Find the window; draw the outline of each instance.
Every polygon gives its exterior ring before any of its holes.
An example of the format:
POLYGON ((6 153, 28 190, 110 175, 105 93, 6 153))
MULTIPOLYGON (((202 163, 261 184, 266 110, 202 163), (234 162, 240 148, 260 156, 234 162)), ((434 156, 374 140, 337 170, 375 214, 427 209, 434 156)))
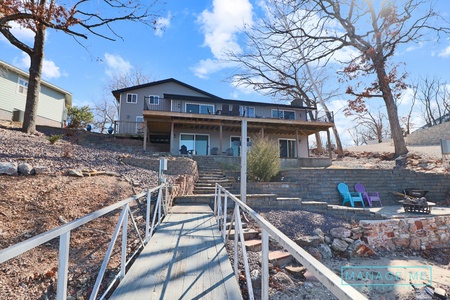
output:
POLYGON ((18 83, 18 93, 23 94, 27 94, 28 86, 28 82, 27 80, 20 77, 19 76, 18 83))
POLYGON ((214 114, 214 105, 202 104, 197 104, 189 103, 187 104, 186 105, 186 111, 187 113, 206 114, 214 114))
POLYGON ((240 106, 239 109, 240 114, 241 116, 252 117, 254 118, 255 116, 255 107, 244 106, 240 106))
POLYGON ((127 94, 127 99, 126 97, 127 101, 125 102, 130 103, 135 103, 133 104, 137 103, 137 94, 127 94))
POLYGON ((286 139, 281 139, 279 140, 280 152, 280 157, 285 158, 295 158, 296 156, 296 140, 286 139))
POLYGON ((159 105, 159 96, 155 95, 150 95, 148 98, 148 104, 151 105, 159 105))
POLYGON ((272 112, 272 118, 287 119, 295 119, 295 112, 293 111, 283 110, 273 109, 272 112))

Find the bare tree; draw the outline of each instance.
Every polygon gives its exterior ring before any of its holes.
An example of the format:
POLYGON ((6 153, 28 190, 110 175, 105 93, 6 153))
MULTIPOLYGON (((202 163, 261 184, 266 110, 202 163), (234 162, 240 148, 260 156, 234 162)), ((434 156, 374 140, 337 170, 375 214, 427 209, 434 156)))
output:
POLYGON ((355 130, 355 133, 361 135, 361 140, 365 143, 372 140, 377 140, 380 144, 383 140, 383 138, 388 137, 389 131, 385 129, 384 122, 386 119, 385 115, 380 110, 374 110, 374 113, 367 110, 361 113, 356 113, 350 114, 354 117, 353 121, 355 130))
MULTIPOLYGON (((230 52, 227 57, 229 61, 239 64, 239 69, 230 79, 239 86, 250 87, 263 94, 278 98, 282 101, 302 100, 306 106, 313 107, 320 105, 330 121, 332 121, 331 113, 325 102, 336 92, 332 90, 324 91, 323 87, 332 85, 326 85, 327 77, 312 71, 305 63, 302 51, 295 39, 291 39, 291 35, 285 33, 289 31, 290 16, 277 11, 277 18, 271 18, 263 19, 254 26, 246 28, 246 52, 230 52), (281 27, 286 28, 286 32, 274 32, 272 22, 276 22, 281 27)), ((342 144, 337 130, 334 125, 333 130, 337 146, 338 156, 343 157, 342 144)), ((315 137, 319 154, 323 152, 323 148, 320 134, 316 133, 315 137)), ((309 117, 312 121, 317 119, 317 115, 309 111, 309 117)))
POLYGON ((94 127, 102 133, 109 127, 108 124, 113 124, 117 118, 119 113, 119 104, 115 98, 111 95, 111 91, 128 87, 144 84, 156 79, 152 76, 143 73, 141 67, 132 71, 125 73, 118 73, 113 75, 104 88, 104 96, 98 101, 94 101, 93 107, 92 109, 94 113, 94 127))
POLYGON ((448 118, 450 113, 449 92, 447 84, 436 77, 431 78, 427 76, 428 77, 419 78, 413 86, 414 95, 422 105, 422 116, 427 126, 433 126, 445 122, 448 118))
POLYGON ((157 16, 149 12, 156 2, 152 1, 149 5, 146 1, 130 0, 114 0, 88 1, 82 0, 74 1, 69 5, 57 4, 55 0, 26 1, 18 0, 5 0, 0 2, 0 31, 12 45, 28 54, 30 58, 29 78, 26 105, 22 130, 28 133, 35 132, 36 115, 38 104, 44 53, 45 34, 48 28, 61 31, 76 38, 88 39, 88 34, 111 40, 120 36, 111 25, 119 21, 134 21, 153 27, 157 16), (31 30, 34 34, 34 41, 32 45, 28 45, 11 31, 13 24, 17 24, 24 29, 31 30))
MULTIPOLYGON (((385 105, 395 148, 395 156, 403 155, 408 152, 398 117, 396 100, 406 86, 404 82, 404 75, 397 75, 397 66, 389 65, 399 45, 425 40, 425 35, 431 32, 448 34, 450 29, 440 24, 448 25, 438 14, 430 1, 416 0, 386 1, 358 0, 305 0, 301 1, 273 0, 271 5, 276 6, 282 5, 283 9, 273 11, 282 11, 284 15, 299 16, 291 19, 289 30, 282 26, 278 26, 276 22, 271 23, 273 32, 280 34, 288 34, 297 41, 303 52, 307 62, 327 62, 343 49, 354 51, 353 55, 347 55, 348 59, 340 62, 346 63, 345 73, 351 78, 374 78, 372 83, 361 90, 357 85, 346 90, 350 94, 355 95, 355 99, 349 102, 351 109, 364 109, 365 99, 374 98, 382 99, 385 105)), ((295 50, 286 48, 286 52, 295 50)))

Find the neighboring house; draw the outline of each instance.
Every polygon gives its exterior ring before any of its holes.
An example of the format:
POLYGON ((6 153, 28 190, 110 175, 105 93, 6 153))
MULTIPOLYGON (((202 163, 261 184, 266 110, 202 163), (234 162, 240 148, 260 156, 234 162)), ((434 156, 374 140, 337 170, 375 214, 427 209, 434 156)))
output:
MULTIPOLYGON (((29 74, 19 69, 0 60, 0 119, 18 121, 22 122, 25 109, 29 74)), ((72 98, 72 94, 60 88, 45 81, 41 81, 41 88, 38 105, 36 123, 38 125, 44 125, 56 127, 62 127, 67 118, 67 108, 71 107, 72 98)))
POLYGON ((241 136, 241 124, 243 119, 247 119, 248 135, 249 139, 258 134, 279 140, 281 158, 309 158, 308 136, 317 132, 324 131, 328 133, 328 129, 334 125, 332 113, 328 114, 329 118, 320 118, 316 121, 310 121, 309 113, 316 114, 316 108, 303 106, 298 100, 294 101, 289 105, 224 99, 179 81, 173 78, 112 91, 119 104, 119 120, 115 125, 115 134, 144 134, 145 147, 150 146, 154 149, 173 154, 182 154, 186 151, 198 155, 229 155, 240 156, 239 147, 241 136))

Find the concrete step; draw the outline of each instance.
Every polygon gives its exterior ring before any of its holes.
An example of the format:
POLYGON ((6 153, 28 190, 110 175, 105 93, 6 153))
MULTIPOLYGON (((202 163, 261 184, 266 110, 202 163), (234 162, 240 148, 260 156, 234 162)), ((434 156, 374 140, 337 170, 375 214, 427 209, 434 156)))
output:
POLYGON ((262 241, 260 240, 247 240, 249 241, 245 241, 245 246, 248 251, 257 252, 262 250, 262 241))
POLYGON ((272 263, 274 267, 275 266, 279 266, 280 267, 285 265, 291 262, 292 260, 292 255, 287 252, 279 251, 271 251, 273 252, 269 252, 269 263, 272 263))
MULTIPOLYGON (((255 230, 247 228, 246 228, 244 229, 243 230, 244 240, 250 240, 258 237, 259 236, 259 232, 255 230)), ((235 230, 231 230, 230 232, 229 239, 234 239, 235 234, 235 230)))
MULTIPOLYGON (((195 187, 215 187, 215 183, 217 182, 196 182, 195 185, 195 187)), ((229 182, 224 182, 220 184, 222 185, 221 186, 226 188, 231 186, 231 183, 229 182)))
MULTIPOLYGON (((246 222, 242 222, 242 228, 244 228, 244 229, 248 227, 248 224, 246 222)), ((226 229, 229 229, 231 225, 231 224, 229 221, 226 225, 226 229)), ((232 216, 227 216, 227 220, 228 218, 230 221, 231 217, 232 216)), ((234 224, 233 227, 231 228, 234 228, 234 224)))
POLYGON ((192 195, 178 196, 174 198, 174 204, 184 204, 193 203, 204 204, 208 204, 211 206, 215 205, 214 204, 214 199, 215 195, 213 194, 199 194, 195 195, 192 195))
POLYGON ((220 170, 216 170, 213 169, 209 170, 199 170, 199 174, 200 176, 205 175, 219 175, 224 176, 223 172, 220 170))
POLYGON ((205 180, 216 179, 214 180, 221 179, 228 179, 225 176, 221 175, 199 175, 198 179, 201 180, 205 180))

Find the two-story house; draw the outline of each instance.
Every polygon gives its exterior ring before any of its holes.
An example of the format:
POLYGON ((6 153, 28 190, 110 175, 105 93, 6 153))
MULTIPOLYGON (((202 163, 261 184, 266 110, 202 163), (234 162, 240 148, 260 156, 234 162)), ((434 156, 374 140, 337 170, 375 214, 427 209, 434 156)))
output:
MULTIPOLYGON (((23 122, 23 113, 25 109, 29 75, 28 73, 0 60, 0 119, 18 121, 23 122)), ((71 106, 72 98, 72 94, 56 86, 45 81, 41 81, 41 86, 37 111, 36 124, 57 127, 62 127, 67 117, 67 109, 71 106)))
POLYGON ((115 125, 115 134, 145 134, 145 147, 150 146, 154 149, 173 154, 182 154, 186 152, 198 155, 227 155, 240 156, 239 149, 241 134, 241 121, 246 118, 249 139, 258 134, 278 140, 280 147, 280 158, 309 158, 308 135, 323 131, 328 133, 328 129, 333 126, 332 113, 312 121, 309 114, 316 114, 316 108, 303 106, 298 100, 294 101, 289 105, 224 99, 172 78, 117 90, 112 92, 119 103, 119 120, 115 125))

